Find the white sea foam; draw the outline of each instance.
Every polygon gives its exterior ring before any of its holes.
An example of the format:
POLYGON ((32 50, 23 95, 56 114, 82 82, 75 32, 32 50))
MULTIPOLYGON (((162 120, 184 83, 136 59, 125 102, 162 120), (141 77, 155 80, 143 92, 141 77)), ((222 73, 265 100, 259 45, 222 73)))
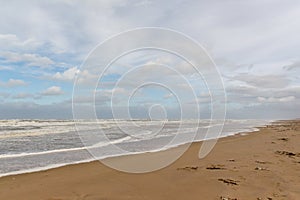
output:
MULTIPOLYGON (((32 136, 36 137, 43 136, 50 137, 54 134, 59 134, 56 140, 51 141, 54 149, 56 144, 60 142, 59 138, 72 131, 76 135, 75 129, 73 121, 43 120, 24 120, 0 120, 0 141, 4 142, 9 139, 14 138, 14 140, 22 143, 27 141, 28 142, 32 136), (5 130, 5 127, 20 128, 20 130, 5 130), (26 129, 26 127, 33 127, 35 126, 40 128, 38 129, 26 129)), ((52 150, 44 151, 31 152, 25 153, 13 153, 8 150, 1 155, 0 154, 0 159, 7 159, 16 161, 15 165, 20 158, 27 157, 33 158, 37 156, 49 155, 53 154, 58 155, 61 153, 74 153, 70 155, 75 155, 74 152, 79 151, 91 150, 95 148, 100 148, 112 144, 123 144, 129 142, 135 142, 138 146, 152 138, 143 138, 139 140, 130 136, 124 136, 124 137, 110 141, 108 139, 86 147, 61 148, 52 150)), ((178 125, 182 121, 169 121, 165 123, 170 126, 166 128, 163 133, 154 137, 157 139, 173 136, 177 134, 182 134, 183 140, 178 140, 178 143, 170 145, 166 145, 161 148, 145 151, 127 152, 127 154, 113 154, 100 156, 98 159, 102 159, 108 157, 112 157, 131 154, 135 154, 147 152, 156 152, 176 147, 185 143, 190 143, 191 141, 184 140, 183 136, 193 130, 197 120, 185 120, 183 124, 184 128, 178 133, 178 125)), ((254 127, 262 127, 273 122, 266 120, 226 120, 224 130, 221 137, 226 137, 234 134, 251 132, 259 130, 254 127)), ((3 176, 40 171, 67 165, 88 162, 95 160, 97 158, 87 159, 85 159, 70 161, 71 162, 62 161, 58 164, 54 158, 52 163, 43 167, 33 166, 28 169, 23 167, 24 158, 19 163, 19 168, 17 171, 14 167, 11 171, 5 169, 1 169, 1 165, 0 166, 0 177, 3 176)), ((122 123, 124 125, 131 124, 124 120, 118 120, 117 123, 113 120, 101 120, 97 122, 93 121, 83 120, 78 123, 81 129, 88 131, 95 130, 100 128, 112 134, 116 134, 113 130, 118 127, 118 123, 122 123)), ((209 120, 201 120, 198 128, 202 130, 216 126, 222 126, 222 120, 218 120, 213 122, 209 120)), ((145 120, 139 121, 138 120, 134 122, 141 127, 147 127, 147 125, 159 125, 159 123, 145 120)), ((195 141, 200 141, 204 139, 209 139, 209 136, 202 135, 195 141)), ((4 167, 10 165, 2 165, 4 167)), ((78 140, 80 142, 79 137, 78 140)))
POLYGON ((49 154, 53 153, 70 152, 74 151, 87 150, 95 148, 104 147, 110 145, 119 143, 130 140, 132 138, 129 136, 122 138, 113 141, 105 142, 100 142, 88 147, 69 148, 63 149, 59 149, 46 151, 38 152, 21 153, 17 154, 8 154, 0 155, 0 159, 9 158, 15 158, 29 156, 33 156, 49 154))
POLYGON ((70 152, 75 151, 88 149, 85 147, 81 147, 79 148, 75 148, 63 149, 59 149, 47 151, 37 152, 22 153, 16 154, 6 154, 0 155, 0 159, 13 158, 24 157, 29 156, 33 156, 49 154, 54 153, 66 152, 70 152))
POLYGON ((89 159, 80 161, 66 163, 54 164, 48 165, 44 167, 37 167, 29 169, 26 169, 4 173, 0 174, 0 177, 10 176, 12 175, 23 174, 30 173, 34 172, 43 171, 50 169, 61 167, 74 164, 77 164, 90 162, 96 160, 94 159, 89 159))

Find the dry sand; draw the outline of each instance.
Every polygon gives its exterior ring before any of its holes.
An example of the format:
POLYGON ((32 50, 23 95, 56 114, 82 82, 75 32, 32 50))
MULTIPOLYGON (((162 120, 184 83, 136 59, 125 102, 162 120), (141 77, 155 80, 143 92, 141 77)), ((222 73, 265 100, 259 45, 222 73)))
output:
MULTIPOLYGON (((0 200, 35 200, 50 199, 54 200, 65 199, 93 199, 97 200, 106 199, 180 199, 218 199, 229 200, 236 199, 240 200, 288 199, 300 200, 300 121, 284 121, 282 125, 272 125, 245 136, 238 135, 220 139, 211 153, 203 159, 199 160, 197 156, 201 143, 194 143, 184 155, 173 164, 159 171, 143 174, 131 174, 119 172, 109 168, 98 162, 94 162, 83 164, 72 165, 40 172, 4 177, 0 178, 0 200)), ((131 158, 127 157, 115 158, 126 160, 131 158)))

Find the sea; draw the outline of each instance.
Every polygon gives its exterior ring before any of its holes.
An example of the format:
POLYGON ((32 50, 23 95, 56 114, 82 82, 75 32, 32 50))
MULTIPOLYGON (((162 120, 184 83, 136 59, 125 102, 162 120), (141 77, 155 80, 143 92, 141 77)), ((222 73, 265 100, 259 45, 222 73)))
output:
POLYGON ((178 146, 182 144, 205 140, 211 138, 225 137, 237 134, 247 134, 267 125, 273 122, 269 120, 254 120, 250 119, 244 120, 204 120, 167 120, 162 121, 136 120, 95 120, 97 121, 86 120, 0 120, 0 177, 11 175, 40 171, 67 165, 79 163, 89 162, 110 157, 150 152, 160 151, 178 146), (221 132, 210 136, 208 130, 213 127, 220 127, 221 132), (97 149, 97 156, 91 154, 91 149, 97 149), (122 151, 112 151, 112 146, 117 147, 122 151))

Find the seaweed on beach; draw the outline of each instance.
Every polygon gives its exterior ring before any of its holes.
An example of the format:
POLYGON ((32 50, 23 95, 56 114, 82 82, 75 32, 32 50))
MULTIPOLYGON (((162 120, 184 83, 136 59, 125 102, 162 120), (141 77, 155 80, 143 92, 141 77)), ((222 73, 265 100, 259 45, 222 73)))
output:
POLYGON ((194 171, 198 169, 198 166, 185 166, 187 167, 177 168, 177 170, 181 170, 194 171))
POLYGON ((220 200, 237 200, 237 198, 224 197, 222 196, 221 195, 220 200))
POLYGON ((223 182, 224 183, 228 184, 229 185, 238 185, 238 181, 233 180, 231 179, 227 179, 219 178, 218 180, 223 182))
POLYGON ((211 170, 223 170, 227 169, 223 166, 225 165, 212 165, 208 167, 206 167, 206 169, 211 170))
POLYGON ((287 151, 276 151, 275 153, 279 155, 285 155, 291 157, 300 157, 300 153, 296 153, 287 151))

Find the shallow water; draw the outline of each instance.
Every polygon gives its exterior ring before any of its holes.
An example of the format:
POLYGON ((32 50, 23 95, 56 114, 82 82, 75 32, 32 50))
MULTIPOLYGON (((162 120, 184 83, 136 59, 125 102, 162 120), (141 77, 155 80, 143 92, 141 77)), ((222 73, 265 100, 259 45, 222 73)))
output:
MULTIPOLYGON (((222 121, 196 120, 172 121, 156 121, 138 120, 132 121, 120 120, 80 121, 75 123, 70 120, 0 120, 0 176, 36 171, 52 168, 65 165, 90 161, 95 160, 87 150, 97 150, 97 159, 127 154, 133 154, 145 152, 158 151, 180 145, 181 144, 204 140, 210 137, 207 133, 208 128, 213 127, 223 127, 222 121), (117 146, 119 150, 110 149, 111 145, 117 146)), ((267 125, 272 121, 264 120, 226 120, 223 129, 222 133, 212 135, 211 137, 224 137, 238 133, 254 131, 256 127, 267 125)))

